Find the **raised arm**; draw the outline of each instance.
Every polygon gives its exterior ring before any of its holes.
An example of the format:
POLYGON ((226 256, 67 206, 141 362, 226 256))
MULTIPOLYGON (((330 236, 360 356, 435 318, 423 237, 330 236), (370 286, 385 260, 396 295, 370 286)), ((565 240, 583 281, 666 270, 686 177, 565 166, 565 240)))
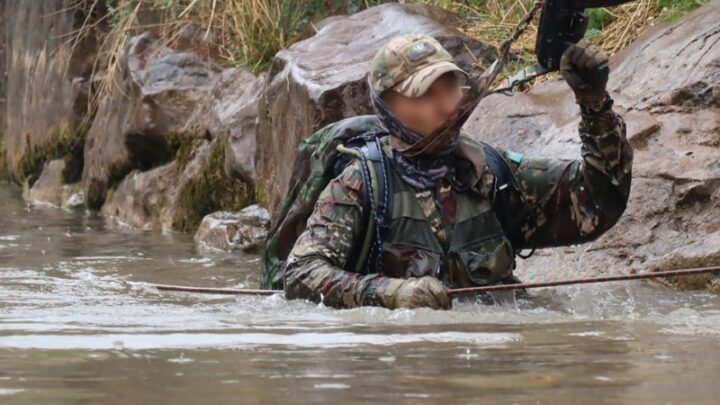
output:
POLYGON ((607 57, 597 48, 584 41, 567 49, 561 60, 561 72, 574 92, 581 111, 581 121, 579 127, 582 160, 527 159, 517 169, 517 175, 530 203, 535 206, 538 227, 534 232, 529 226, 525 226, 525 246, 547 247, 587 242, 596 238, 615 224, 625 210, 630 191, 633 154, 626 137, 626 127, 623 119, 612 110, 612 102, 605 89, 608 77, 607 57))
POLYGON ((614 225, 625 210, 631 185, 632 150, 626 139, 626 131, 623 119, 610 109, 599 112, 583 112, 579 129, 582 145, 581 150, 582 160, 527 159, 517 168, 517 176, 531 206, 534 206, 537 219, 537 230, 526 225, 525 246, 545 247, 581 243, 593 240, 614 225))

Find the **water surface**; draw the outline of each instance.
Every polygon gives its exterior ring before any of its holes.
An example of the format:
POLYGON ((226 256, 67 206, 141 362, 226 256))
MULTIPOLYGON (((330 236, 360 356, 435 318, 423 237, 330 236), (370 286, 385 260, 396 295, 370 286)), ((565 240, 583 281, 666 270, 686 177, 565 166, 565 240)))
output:
POLYGON ((534 290, 530 299, 490 306, 457 302, 453 311, 362 309, 336 310, 301 301, 286 302, 283 297, 237 297, 157 292, 149 283, 223 287, 257 287, 259 258, 253 255, 198 252, 189 234, 164 235, 123 228, 93 214, 25 204, 15 186, 0 183, 0 404, 148 403, 367 403, 371 402, 418 403, 519 403, 523 404, 718 403, 720 389, 720 297, 703 292, 677 293, 648 281, 534 290))

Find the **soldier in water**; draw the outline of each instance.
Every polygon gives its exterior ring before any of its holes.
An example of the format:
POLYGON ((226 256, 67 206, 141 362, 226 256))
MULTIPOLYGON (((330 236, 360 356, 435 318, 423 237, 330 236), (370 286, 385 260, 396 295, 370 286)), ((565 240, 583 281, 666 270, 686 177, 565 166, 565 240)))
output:
MULTIPOLYGON (((434 39, 420 34, 395 37, 376 53, 369 72, 370 93, 377 118, 389 134, 379 139, 387 166, 392 212, 375 271, 356 272, 357 248, 365 236, 367 212, 362 167, 356 159, 324 188, 304 229, 291 250, 284 273, 286 297, 307 299, 340 308, 374 305, 390 308, 452 308, 447 289, 513 282, 516 252, 523 248, 539 248, 582 243, 593 240, 615 224, 624 211, 630 191, 632 156, 623 119, 612 110, 613 103, 605 88, 608 80, 607 55, 584 40, 568 48, 561 57, 561 74, 574 93, 581 112, 579 134, 582 144, 578 160, 531 159, 510 151, 497 151, 511 174, 512 193, 504 210, 511 226, 503 226, 497 204, 493 204, 496 177, 487 164, 489 157, 460 131, 426 142, 422 141, 456 121, 467 74, 455 64, 451 55, 434 39)), ((351 125, 356 118, 348 118, 343 125, 351 125)))

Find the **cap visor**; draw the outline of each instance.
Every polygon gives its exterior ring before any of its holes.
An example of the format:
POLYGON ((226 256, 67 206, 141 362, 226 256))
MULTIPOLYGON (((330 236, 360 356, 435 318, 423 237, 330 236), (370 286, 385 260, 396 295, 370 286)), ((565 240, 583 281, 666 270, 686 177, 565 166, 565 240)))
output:
POLYGON ((398 84, 392 89, 410 98, 422 96, 436 80, 445 73, 456 71, 466 75, 468 74, 452 62, 442 61, 424 67, 403 81, 398 84))

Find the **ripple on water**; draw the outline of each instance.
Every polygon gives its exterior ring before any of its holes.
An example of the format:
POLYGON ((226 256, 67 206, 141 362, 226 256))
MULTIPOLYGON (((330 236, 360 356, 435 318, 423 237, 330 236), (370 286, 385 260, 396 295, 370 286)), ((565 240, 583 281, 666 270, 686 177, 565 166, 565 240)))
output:
POLYGON ((124 350, 222 348, 249 349, 265 346, 277 346, 303 348, 331 348, 352 347, 365 345, 388 346, 412 343, 446 343, 467 344, 488 348, 504 347, 505 344, 522 340, 521 334, 509 333, 453 332, 392 334, 382 333, 372 334, 343 332, 331 333, 301 333, 286 334, 264 333, 191 333, 88 335, 22 335, 0 336, 0 347, 17 349, 76 350, 124 350))
MULTIPOLYGON (((369 307, 346 310, 336 310, 304 301, 286 301, 281 294, 265 297, 234 297, 179 293, 161 293, 147 284, 131 280, 130 276, 115 273, 116 258, 103 266, 87 266, 87 257, 77 261, 63 261, 42 270, 5 268, 0 273, 0 296, 5 297, 0 315, 0 334, 60 333, 65 332, 95 334, 127 333, 142 336, 179 332, 232 331, 241 328, 248 331, 265 330, 293 332, 308 330, 335 331, 353 327, 417 327, 437 325, 493 325, 553 324, 567 322, 609 320, 624 322, 639 318, 644 322, 653 322, 664 328, 663 333, 720 333, 720 310, 716 297, 702 294, 690 296, 665 291, 662 300, 658 299, 657 289, 649 287, 627 288, 571 288, 535 291, 531 300, 522 300, 506 305, 479 305, 472 302, 456 302, 452 311, 436 311, 425 309, 392 311, 382 308, 369 307)), ((602 332, 592 329, 578 332, 579 337, 602 332)), ((233 337, 221 336, 217 339, 232 341, 233 337)), ((97 344, 91 336, 89 345, 97 344)))
POLYGON ((16 389, 0 388, 0 396, 9 396, 17 394, 22 392, 26 390, 22 389, 16 389))

